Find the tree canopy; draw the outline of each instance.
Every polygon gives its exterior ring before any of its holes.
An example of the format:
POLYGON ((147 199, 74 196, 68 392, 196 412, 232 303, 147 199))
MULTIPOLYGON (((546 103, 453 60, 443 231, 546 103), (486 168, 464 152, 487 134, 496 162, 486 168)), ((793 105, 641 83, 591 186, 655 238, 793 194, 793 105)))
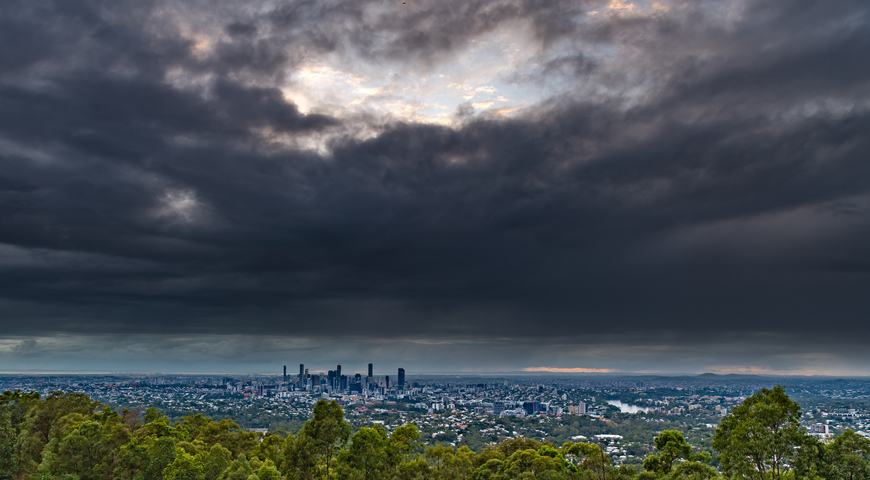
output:
POLYGON ((466 480, 561 479, 630 480, 791 479, 870 480, 870 441, 849 430, 824 445, 799 427, 800 409, 780 387, 758 391, 722 420, 713 441, 725 477, 712 465, 710 453, 694 451, 681 431, 663 430, 653 440, 656 451, 644 460, 644 470, 638 473, 634 467, 614 465, 610 456, 597 444, 567 442, 560 446, 528 438, 513 438, 475 452, 466 447, 424 446, 416 426, 408 423, 389 432, 381 425, 370 425, 353 432, 338 402, 321 400, 314 405, 312 415, 297 434, 262 434, 246 431, 230 420, 215 421, 199 414, 190 414, 174 422, 153 408, 140 415, 135 412, 116 411, 81 394, 54 392, 42 399, 37 393, 9 392, 0 395, 0 480, 384 480, 466 480))

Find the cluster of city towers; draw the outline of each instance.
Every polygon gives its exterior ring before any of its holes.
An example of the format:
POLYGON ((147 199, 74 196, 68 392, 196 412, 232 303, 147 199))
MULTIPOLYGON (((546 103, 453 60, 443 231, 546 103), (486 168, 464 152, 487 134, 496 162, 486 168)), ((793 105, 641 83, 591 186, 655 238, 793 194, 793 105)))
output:
POLYGON ((403 390, 406 385, 404 368, 398 368, 397 381, 392 385, 389 374, 381 378, 375 378, 373 363, 368 363, 368 375, 364 377, 358 373, 352 376, 342 375, 342 364, 337 364, 335 370, 329 370, 325 376, 316 373, 310 374, 303 364, 299 364, 299 370, 298 377, 292 380, 287 373, 287 365, 284 366, 283 379, 284 383, 302 390, 314 391, 345 392, 379 391, 383 392, 395 388, 403 390))

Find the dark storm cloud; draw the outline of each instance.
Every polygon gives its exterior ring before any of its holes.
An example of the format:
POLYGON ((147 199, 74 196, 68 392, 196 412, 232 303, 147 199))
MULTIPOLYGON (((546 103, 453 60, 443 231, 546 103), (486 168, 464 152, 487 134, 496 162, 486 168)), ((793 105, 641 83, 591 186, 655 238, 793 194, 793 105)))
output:
POLYGON ((668 335, 677 344, 707 335, 788 330, 802 340, 816 334, 820 321, 830 329, 851 328, 853 341, 866 341, 870 332, 857 325, 868 312, 870 158, 870 65, 864 61, 870 40, 866 2, 788 2, 735 4, 741 15, 722 22, 721 2, 697 3, 652 15, 585 23, 589 11, 604 4, 496 2, 434 2, 400 8, 384 3, 387 13, 369 21, 360 2, 292 2, 261 15, 221 6, 167 22, 164 3, 4 3, 0 17, 0 269, 4 333, 22 335, 59 333, 266 333, 368 337, 417 336, 581 339, 603 334, 668 335), (482 33, 515 21, 529 21, 543 49, 562 49, 544 58, 533 76, 559 75, 570 88, 512 118, 478 115, 455 127, 302 114, 277 85, 304 59, 331 52, 371 59, 390 58, 425 67, 450 62, 458 48, 482 33), (215 47, 204 54, 184 31, 187 21, 216 25, 215 47), (293 140, 326 138, 328 154, 300 148, 293 140), (589 95, 589 84, 623 91, 603 98, 589 95), (581 42, 595 42, 605 54, 570 50, 581 42), (377 133, 366 140, 351 132, 362 124, 377 133))

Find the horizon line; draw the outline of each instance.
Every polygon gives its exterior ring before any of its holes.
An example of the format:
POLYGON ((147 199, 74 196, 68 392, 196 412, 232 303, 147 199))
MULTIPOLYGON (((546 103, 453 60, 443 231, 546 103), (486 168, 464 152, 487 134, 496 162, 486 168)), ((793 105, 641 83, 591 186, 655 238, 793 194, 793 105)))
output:
MULTIPOLYGON (((535 368, 512 371, 462 371, 458 372, 406 371, 405 375, 473 377, 524 376, 534 377, 541 376, 552 377, 560 375, 574 377, 605 377, 612 376, 627 377, 701 377, 706 376, 729 377, 765 377, 774 378, 783 377, 806 378, 853 378, 870 379, 870 374, 800 373, 763 372, 765 373, 736 372, 718 373, 709 371, 700 373, 680 372, 635 372, 604 369, 535 368)), ((102 375, 107 376, 154 376, 165 375, 188 376, 266 376, 283 377, 283 373, 261 372, 251 372, 160 371, 20 371, 0 371, 1 376, 48 376, 52 375, 65 376, 81 375, 86 376, 102 375)), ((288 377, 297 377, 298 373, 287 373, 288 377)), ((309 373, 319 374, 327 372, 317 370, 309 373)), ((387 376, 392 374, 387 373, 374 376, 387 376)), ((348 372, 354 374, 368 372, 348 372)))

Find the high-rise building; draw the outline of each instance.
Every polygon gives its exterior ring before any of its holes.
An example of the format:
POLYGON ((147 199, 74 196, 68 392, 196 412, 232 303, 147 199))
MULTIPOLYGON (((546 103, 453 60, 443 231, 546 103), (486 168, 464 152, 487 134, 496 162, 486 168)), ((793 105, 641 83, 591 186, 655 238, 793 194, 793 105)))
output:
POLYGON ((532 415, 542 412, 542 407, 540 401, 529 401, 527 402, 523 402, 523 408, 528 415, 532 415))
POLYGON ((283 367, 283 380, 286 384, 287 380, 287 367, 285 364, 283 367))
POLYGON ((583 402, 579 402, 577 406, 569 406, 567 411, 571 414, 581 415, 585 415, 587 412, 587 407, 585 403, 583 402))
POLYGON ((308 373, 304 370, 304 364, 300 364, 299 367, 299 382, 300 386, 304 386, 305 382, 305 377, 304 373, 308 373))
POLYGON ((405 371, 403 368, 399 368, 398 371, 398 388, 400 389, 404 389, 405 383, 405 371))
POLYGON ((373 365, 374 364, 370 363, 368 365, 368 377, 373 377, 373 365))
POLYGON ((336 368, 336 377, 339 378, 341 377, 341 366, 339 363, 336 368))
POLYGON ((385 376, 385 388, 388 389, 390 388, 390 378, 389 376, 385 376))

